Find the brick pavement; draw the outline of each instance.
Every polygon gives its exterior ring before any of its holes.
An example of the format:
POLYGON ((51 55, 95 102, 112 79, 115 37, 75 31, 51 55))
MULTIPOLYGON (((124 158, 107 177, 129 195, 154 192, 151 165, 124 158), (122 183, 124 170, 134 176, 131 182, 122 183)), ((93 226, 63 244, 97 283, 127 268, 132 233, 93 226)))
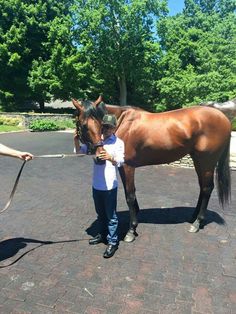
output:
MULTIPOLYGON (((27 164, 24 171, 11 207, 0 216, 0 265, 7 264, 26 254, 12 266, 0 269, 0 313, 88 313, 116 314, 137 313, 221 314, 236 313, 236 272, 235 255, 236 233, 236 172, 232 172, 232 205, 224 212, 220 209, 215 190, 210 201, 206 226, 197 234, 188 233, 188 222, 197 200, 198 192, 197 178, 193 169, 184 169, 167 166, 152 166, 138 169, 136 174, 137 196, 142 209, 139 216, 138 236, 134 243, 126 244, 121 240, 119 249, 113 258, 106 260, 101 256, 106 246, 102 244, 92 247, 88 245, 88 238, 96 232, 95 214, 91 197, 91 161, 89 157, 58 159, 36 159, 27 164)), ((0 135, 2 143, 39 154, 71 153, 73 147, 71 134, 57 133, 24 133, 0 135)), ((1 192, 0 207, 2 208, 8 197, 21 161, 1 156, 0 169, 1 177, 0 186, 1 192)), ((122 189, 119 189, 120 239, 124 234, 127 227, 128 213, 122 189)))

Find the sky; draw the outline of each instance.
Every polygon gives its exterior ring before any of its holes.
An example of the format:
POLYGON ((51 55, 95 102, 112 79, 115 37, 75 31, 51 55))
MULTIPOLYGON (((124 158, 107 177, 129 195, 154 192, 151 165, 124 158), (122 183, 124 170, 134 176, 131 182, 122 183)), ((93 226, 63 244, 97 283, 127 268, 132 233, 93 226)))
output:
POLYGON ((184 0, 168 0, 168 6, 170 11, 169 15, 174 15, 180 12, 182 12, 182 10, 184 7, 184 0))

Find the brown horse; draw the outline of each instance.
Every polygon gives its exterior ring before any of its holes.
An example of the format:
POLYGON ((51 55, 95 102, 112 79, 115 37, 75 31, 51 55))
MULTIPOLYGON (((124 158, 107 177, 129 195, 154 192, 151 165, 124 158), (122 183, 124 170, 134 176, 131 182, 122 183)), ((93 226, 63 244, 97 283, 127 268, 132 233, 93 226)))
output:
POLYGON ((130 228, 124 240, 129 243, 135 239, 137 225, 138 225, 137 215, 139 208, 135 193, 135 185, 134 180, 135 168, 148 165, 169 163, 179 159, 187 154, 191 155, 198 178, 200 188, 200 192, 197 205, 193 215, 192 225, 188 231, 197 233, 204 220, 208 204, 214 185, 214 172, 216 168, 216 178, 219 200, 222 206, 228 203, 230 199, 231 186, 229 162, 229 152, 231 132, 231 124, 224 114, 218 110, 213 108, 198 106, 161 113, 150 113, 144 110, 132 107, 123 107, 108 105, 103 103, 100 96, 95 102, 80 102, 73 99, 73 103, 77 110, 77 128, 79 136, 82 142, 89 143, 95 147, 97 154, 102 149, 101 130, 101 120, 104 114, 108 112, 116 115, 118 119, 118 125, 115 134, 125 142, 125 165, 120 168, 120 174, 124 187, 126 198, 130 213, 130 228))

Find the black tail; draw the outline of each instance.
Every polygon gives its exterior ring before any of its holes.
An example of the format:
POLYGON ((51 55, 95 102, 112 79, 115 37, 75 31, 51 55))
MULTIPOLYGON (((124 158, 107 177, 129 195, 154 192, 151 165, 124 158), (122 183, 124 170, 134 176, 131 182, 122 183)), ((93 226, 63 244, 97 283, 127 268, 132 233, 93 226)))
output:
POLYGON ((230 160, 230 138, 229 141, 227 145, 218 162, 216 170, 216 181, 218 193, 219 201, 223 209, 225 205, 228 205, 231 199, 231 181, 230 164, 229 166, 230 160))

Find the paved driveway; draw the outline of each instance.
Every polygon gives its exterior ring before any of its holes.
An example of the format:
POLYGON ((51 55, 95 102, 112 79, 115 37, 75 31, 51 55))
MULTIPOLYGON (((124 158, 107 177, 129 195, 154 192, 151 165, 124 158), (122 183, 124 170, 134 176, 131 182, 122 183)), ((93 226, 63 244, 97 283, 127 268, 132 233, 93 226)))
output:
MULTIPOLYGON (((193 169, 184 169, 167 166, 144 167, 137 170, 136 176, 138 200, 142 209, 139 218, 138 236, 134 243, 127 244, 121 241, 127 227, 128 215, 127 208, 121 187, 119 192, 120 244, 119 249, 113 258, 106 260, 102 257, 105 246, 101 244, 92 247, 88 245, 88 238, 96 232, 96 219, 91 196, 91 175, 92 161, 90 157, 81 158, 49 159, 36 159, 26 164, 13 202, 9 209, 0 216, 0 262, 2 266, 16 261, 11 267, 0 268, 0 313, 115 313, 178 313, 183 314, 236 313, 236 269, 235 258, 236 236, 236 172, 232 172, 232 205, 223 213, 220 209, 215 191, 210 201, 206 227, 197 234, 188 233, 188 223, 197 200, 198 192, 197 178, 193 169)), ((0 142, 22 150, 28 150, 36 155, 43 154, 72 153, 73 147, 72 135, 64 133, 19 133, 0 135, 0 142)), ((0 157, 0 188, 1 192, 0 207, 4 206, 10 192, 21 162, 10 157, 0 157)))

